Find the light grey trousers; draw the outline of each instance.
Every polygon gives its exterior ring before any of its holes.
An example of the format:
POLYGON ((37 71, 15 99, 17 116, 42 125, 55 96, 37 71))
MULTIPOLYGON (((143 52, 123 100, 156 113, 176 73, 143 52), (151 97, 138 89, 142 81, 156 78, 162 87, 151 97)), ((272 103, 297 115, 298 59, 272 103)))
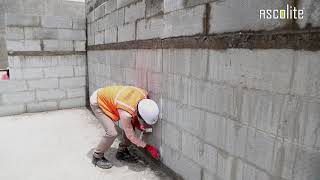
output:
MULTIPOLYGON (((98 145, 94 150, 94 155, 96 158, 100 158, 104 156, 104 154, 110 147, 112 145, 118 134, 114 121, 113 121, 106 115, 105 114, 99 106, 98 104, 97 97, 97 93, 99 89, 98 89, 91 95, 90 100, 90 104, 91 108, 95 115, 102 125, 106 133, 101 139, 99 144, 98 145)), ((122 146, 127 146, 131 143, 130 142, 122 132, 123 136, 123 139, 122 146)))

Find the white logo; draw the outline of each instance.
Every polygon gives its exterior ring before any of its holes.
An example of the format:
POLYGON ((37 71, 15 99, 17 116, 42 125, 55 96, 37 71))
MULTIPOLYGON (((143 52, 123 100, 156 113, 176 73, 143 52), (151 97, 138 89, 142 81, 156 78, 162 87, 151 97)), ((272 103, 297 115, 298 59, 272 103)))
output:
POLYGON ((287 4, 286 9, 260 9, 260 19, 303 19, 304 14, 304 10, 302 9, 300 9, 300 10, 293 6, 291 6, 287 4))

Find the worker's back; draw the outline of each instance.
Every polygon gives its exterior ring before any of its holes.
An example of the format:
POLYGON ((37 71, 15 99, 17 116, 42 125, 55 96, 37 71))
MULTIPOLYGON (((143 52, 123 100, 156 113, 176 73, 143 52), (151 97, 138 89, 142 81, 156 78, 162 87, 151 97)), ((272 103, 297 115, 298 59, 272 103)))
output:
POLYGON ((136 112, 137 104, 138 104, 140 100, 147 98, 147 91, 143 89, 132 86, 110 86, 103 88, 98 91, 98 102, 99 106, 112 120, 117 121, 118 121, 120 117, 119 116, 118 109, 121 109, 126 111, 132 115, 132 116, 136 116, 136 112))

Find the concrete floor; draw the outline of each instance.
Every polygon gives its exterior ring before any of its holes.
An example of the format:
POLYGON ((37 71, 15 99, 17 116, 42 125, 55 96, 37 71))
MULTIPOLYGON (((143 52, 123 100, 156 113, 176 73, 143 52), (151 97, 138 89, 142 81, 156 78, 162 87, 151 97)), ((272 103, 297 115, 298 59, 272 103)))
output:
POLYGON ((142 159, 138 164, 132 164, 119 162, 114 157, 118 143, 118 141, 114 143, 110 151, 106 155, 115 165, 111 170, 103 170, 93 166, 91 163, 91 153, 92 149, 98 142, 101 136, 104 132, 91 112, 84 108, 73 109, 20 115, 16 116, 0 117, 0 180, 59 180, 63 179, 70 180, 104 180, 108 179, 117 180, 144 180, 173 179, 156 167, 142 159))

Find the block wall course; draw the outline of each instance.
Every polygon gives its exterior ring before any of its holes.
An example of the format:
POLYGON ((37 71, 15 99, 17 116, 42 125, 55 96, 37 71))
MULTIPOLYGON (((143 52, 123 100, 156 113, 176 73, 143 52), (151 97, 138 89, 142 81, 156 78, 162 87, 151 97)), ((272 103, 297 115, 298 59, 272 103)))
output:
POLYGON ((319 17, 320 2, 315 0, 310 1, 304 0, 303 1, 299 1, 297 4, 297 8, 299 9, 303 9, 304 11, 304 18, 302 19, 297 20, 297 22, 300 28, 304 28, 309 24, 313 27, 320 27, 320 21, 318 17, 319 17))
POLYGON ((203 33, 204 29, 203 28, 203 20, 205 13, 205 5, 201 5, 188 9, 184 9, 167 14, 164 15, 164 28, 163 33, 161 37, 163 38, 179 36, 186 36, 198 34, 203 33))
POLYGON ((24 104, 21 104, 17 105, 1 105, 0 108, 0 116, 4 116, 15 115, 24 113, 26 110, 26 108, 24 104))
POLYGON ((248 31, 271 30, 284 27, 291 22, 289 20, 277 19, 271 19, 273 20, 265 19, 260 19, 259 14, 259 9, 285 9, 286 5, 291 3, 288 1, 280 1, 276 2, 272 1, 265 2, 261 0, 245 0, 241 1, 233 0, 221 1, 212 2, 210 5, 212 10, 210 13, 210 28, 209 32, 212 33, 235 32, 238 31, 248 31))
MULTIPOLYGON (((279 139, 283 138, 289 145, 298 144, 302 147, 308 147, 307 153, 319 149, 319 144, 316 140, 317 134, 312 133, 318 118, 317 112, 319 101, 315 100, 311 101, 313 96, 301 96, 288 94, 291 90, 296 64, 303 57, 293 59, 292 53, 298 53, 290 50, 260 50, 256 51, 235 49, 218 51, 185 49, 181 50, 165 49, 137 49, 133 50, 114 50, 92 51, 88 52, 90 92, 107 85, 126 84, 147 88, 152 98, 158 99, 161 106, 161 135, 156 135, 146 138, 147 142, 154 144, 162 151, 162 162, 175 171, 188 178, 192 176, 197 179, 198 168, 203 173, 202 178, 228 179, 233 178, 245 180, 255 178, 267 180, 274 176, 279 177, 277 170, 280 166, 284 168, 280 174, 283 179, 288 179, 293 168, 294 161, 286 157, 291 155, 274 154, 278 148, 279 139), (185 175, 188 171, 170 163, 174 155, 178 159, 194 169, 194 175, 185 175), (270 85, 255 85, 248 86, 241 83, 254 75, 258 76, 270 85), (177 65, 165 65, 169 62, 182 59, 190 63, 199 63, 194 70, 177 65), (243 81, 211 74, 216 70, 223 70, 225 75, 234 76, 238 74, 247 74, 243 81), (291 79, 289 85, 270 81, 270 77, 272 73, 291 79), (243 60, 245 56, 259 61, 260 66, 257 66, 258 62, 243 60), (286 158, 283 166, 278 164, 279 158, 286 158), (268 53, 273 54, 269 60, 265 58, 268 53), (106 75, 108 70, 104 67, 110 68, 110 76, 106 75), (231 66, 237 65, 235 69, 229 67, 231 62, 231 66), (205 72, 197 72, 205 67, 205 72), (310 133, 304 129, 311 129, 310 133), (200 146, 191 146, 196 144, 200 146), (238 67, 239 71, 235 71, 238 67)), ((303 171, 299 171, 301 177, 306 177, 308 173, 303 171)), ((317 56, 313 55, 308 62, 312 61, 317 56)), ((316 172, 309 172, 311 178, 316 172)), ((302 52, 300 56, 306 56, 302 52)), ((303 72, 307 70, 297 70, 303 72)))
POLYGON ((162 16, 160 17, 155 17, 147 19, 143 19, 137 22, 137 26, 136 31, 137 35, 137 39, 145 39, 160 38, 162 34, 164 26, 164 22, 162 16))
POLYGON ((41 19, 41 25, 42 27, 53 28, 72 28, 72 18, 60 16, 42 16, 41 19))
POLYGON ((138 2, 127 7, 125 7, 125 23, 128 23, 133 22, 138 19, 145 17, 146 5, 146 4, 145 0, 141 0, 143 1, 138 2))
POLYGON ((118 42, 131 41, 135 40, 136 39, 136 35, 135 30, 136 26, 135 23, 130 23, 132 24, 126 24, 122 26, 119 26, 118 29, 118 42))
POLYGON ((26 109, 26 111, 31 113, 36 112, 40 112, 47 111, 56 110, 58 109, 57 102, 53 101, 48 101, 48 102, 32 103, 27 104, 26 109))
POLYGON ((164 4, 163 0, 146 0, 146 17, 154 16, 155 15, 162 14, 164 10, 164 4))

